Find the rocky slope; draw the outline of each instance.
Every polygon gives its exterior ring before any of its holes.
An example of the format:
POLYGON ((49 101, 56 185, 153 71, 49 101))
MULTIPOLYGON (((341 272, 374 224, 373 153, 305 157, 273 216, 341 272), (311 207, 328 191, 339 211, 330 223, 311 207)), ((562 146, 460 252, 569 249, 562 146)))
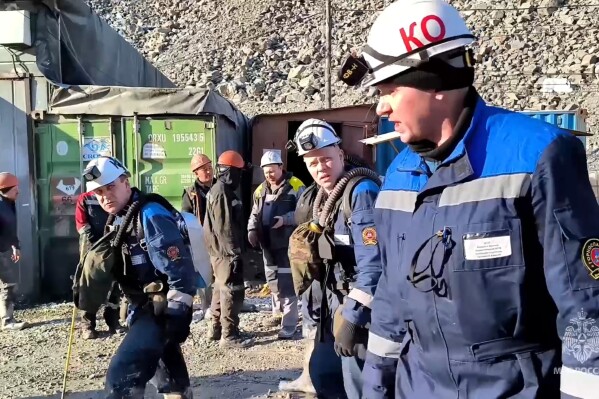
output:
MULTIPOLYGON (((325 13, 323 0, 229 0, 225 1, 207 0, 87 0, 92 7, 143 54, 178 85, 215 88, 249 115, 268 112, 282 112, 324 108, 325 66, 325 13)), ((535 0, 496 1, 486 0, 470 1, 450 1, 465 14, 469 26, 479 38, 475 48, 478 63, 476 86, 487 101, 514 109, 562 109, 586 108, 589 113, 588 121, 592 133, 599 122, 599 67, 597 55, 599 48, 599 1, 535 0)), ((375 101, 374 93, 366 90, 348 88, 336 79, 336 70, 347 51, 364 43, 368 29, 377 13, 390 0, 332 0, 332 102, 334 107, 375 101)), ((599 145, 591 140, 590 152, 599 145)))

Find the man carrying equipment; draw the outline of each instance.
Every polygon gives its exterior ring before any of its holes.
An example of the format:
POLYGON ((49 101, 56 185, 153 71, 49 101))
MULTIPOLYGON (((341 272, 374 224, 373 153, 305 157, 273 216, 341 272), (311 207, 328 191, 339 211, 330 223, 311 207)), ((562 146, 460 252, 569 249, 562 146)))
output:
MULTIPOLYGON (((110 272, 119 283, 129 303, 128 332, 110 363, 106 377, 106 388, 110 398, 142 398, 146 384, 154 375, 161 359, 168 374, 168 398, 192 398, 188 372, 180 346, 189 336, 192 317, 192 301, 195 291, 197 278, 189 248, 181 231, 182 216, 163 198, 152 194, 146 195, 131 187, 128 178, 130 172, 114 157, 100 157, 90 162, 84 173, 87 192, 93 191, 100 205, 109 215, 108 230, 116 233, 110 243, 115 249, 114 259, 102 260, 101 265, 111 261, 115 264, 110 272)), ((92 262, 97 255, 94 251, 103 243, 104 237, 89 250, 83 263, 92 262)))
MULTIPOLYGON (((289 148, 297 150, 319 188, 314 204, 313 221, 299 226, 292 236, 289 251, 292 268, 299 266, 309 258, 322 259, 322 263, 313 270, 312 281, 307 288, 302 311, 307 322, 305 326, 318 325, 318 334, 312 334, 317 341, 312 357, 320 360, 311 363, 311 379, 318 394, 324 397, 339 397, 360 398, 362 389, 361 374, 370 319, 370 305, 380 274, 381 266, 373 215, 374 202, 379 191, 380 182, 376 173, 370 169, 353 165, 350 157, 346 157, 339 146, 341 139, 329 124, 317 119, 309 119, 300 126, 289 148), (308 229, 315 233, 310 240, 302 237, 308 229), (335 351, 341 358, 341 371, 335 363, 335 351), (311 242, 312 247, 304 248, 305 242, 311 242), (310 255, 306 257, 306 249, 310 251, 310 255)), ((297 213, 307 213, 298 207, 297 213)))

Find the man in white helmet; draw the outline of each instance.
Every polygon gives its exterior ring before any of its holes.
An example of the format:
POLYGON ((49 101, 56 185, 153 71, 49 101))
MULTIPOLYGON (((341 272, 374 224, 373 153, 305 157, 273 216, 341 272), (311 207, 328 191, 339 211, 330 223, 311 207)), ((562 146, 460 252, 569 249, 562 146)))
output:
MULTIPOLYGON (((313 279, 301 294, 305 338, 313 340, 313 345, 308 345, 308 351, 312 351, 308 365, 299 379, 280 388, 287 390, 312 388, 320 397, 335 398, 361 398, 362 385, 361 374, 370 319, 370 304, 381 272, 380 255, 377 244, 377 232, 374 226, 373 209, 380 182, 376 173, 362 164, 354 165, 352 157, 346 156, 340 146, 341 139, 330 124, 318 119, 310 119, 301 124, 290 147, 295 148, 304 161, 312 177, 318 186, 319 193, 313 201, 300 201, 296 213, 310 216, 311 221, 299 226, 294 235, 307 225, 319 232, 318 246, 312 248, 323 261, 313 279), (313 207, 319 220, 311 219, 313 207)), ((290 258, 292 268, 306 261, 301 249, 290 244, 290 258)))
MULTIPOLYGON (((129 184, 129 172, 116 158, 104 156, 91 161, 84 172, 87 192, 93 192, 102 208, 108 213, 107 231, 117 232, 112 245, 120 251, 110 271, 126 297, 129 305, 129 313, 127 319, 129 330, 111 361, 106 374, 106 388, 109 398, 143 398, 146 384, 156 373, 160 361, 166 372, 159 370, 157 383, 167 398, 191 399, 192 395, 188 372, 180 346, 188 338, 192 316, 192 300, 195 293, 197 277, 189 248, 180 228, 184 218, 165 199, 155 194, 145 194, 129 184)), ((95 245, 87 253, 84 263, 94 256, 95 245)))
POLYGON ((401 0, 390 5, 374 20, 362 58, 350 58, 339 76, 352 86, 364 78, 365 84, 381 91, 377 114, 390 118, 400 139, 408 145, 389 166, 376 205, 376 223, 384 268, 372 305, 372 317, 364 375, 365 398, 523 398, 594 398, 599 390, 599 330, 594 325, 599 318, 599 209, 589 181, 583 144, 570 133, 524 115, 486 105, 473 87, 474 71, 467 46, 475 40, 456 9, 443 0, 401 0))
POLYGON ((297 298, 294 291, 288 255, 289 239, 295 227, 294 214, 298 198, 305 189, 303 182, 289 172, 284 170, 280 152, 269 150, 264 153, 261 159, 260 166, 263 170, 265 181, 258 186, 254 193, 252 210, 248 222, 248 240, 253 247, 262 247, 266 280, 270 289, 273 314, 276 322, 280 324, 279 339, 291 339, 295 334, 299 317, 297 298))

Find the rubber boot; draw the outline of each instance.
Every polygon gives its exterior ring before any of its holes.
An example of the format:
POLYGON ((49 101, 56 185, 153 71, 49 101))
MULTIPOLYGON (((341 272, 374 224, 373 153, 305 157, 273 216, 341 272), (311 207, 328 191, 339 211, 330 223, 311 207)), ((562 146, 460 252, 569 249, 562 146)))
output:
POLYGON ((209 322, 208 331, 208 339, 212 341, 218 341, 221 339, 222 335, 222 326, 219 324, 214 322, 214 319, 210 324, 209 322))
POLYGON ((253 338, 244 338, 238 333, 237 333, 222 337, 219 344, 220 348, 225 349, 244 349, 253 346, 254 342, 253 338))
POLYGON ((104 318, 109 330, 109 334, 113 335, 116 334, 121 334, 125 332, 125 329, 121 325, 119 321, 120 316, 119 313, 120 313, 117 305, 112 305, 115 307, 111 307, 111 304, 107 304, 104 310, 104 318))
POLYGON ((312 394, 316 394, 316 391, 311 380, 309 368, 311 356, 315 346, 315 339, 307 339, 307 343, 304 352, 303 370, 300 376, 296 380, 290 381, 281 381, 279 384, 279 390, 287 392, 300 392, 312 394))
POLYGON ((284 340, 288 339, 292 339, 295 335, 296 331, 296 327, 294 326, 284 326, 283 328, 282 326, 278 333, 278 338, 284 340))
POLYGON ((9 287, 1 293, 0 302, 0 328, 3 330, 12 330, 17 331, 29 327, 28 323, 19 321, 14 318, 14 305, 13 300, 14 296, 13 291, 13 287, 9 287))
POLYGON ((81 337, 85 340, 97 339, 99 335, 96 329, 96 314, 84 312, 81 319, 81 337))

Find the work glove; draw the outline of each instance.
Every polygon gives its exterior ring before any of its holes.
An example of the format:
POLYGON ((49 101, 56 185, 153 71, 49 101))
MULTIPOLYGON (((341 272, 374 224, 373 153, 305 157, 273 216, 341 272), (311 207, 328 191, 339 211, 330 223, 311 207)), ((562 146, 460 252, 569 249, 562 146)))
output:
POLYGON ((252 246, 253 248, 257 247, 259 243, 257 231, 253 230, 252 230, 248 232, 248 240, 252 246))
POLYGON ((365 344, 367 339, 367 330, 363 327, 359 326, 348 321, 338 314, 335 316, 340 318, 337 324, 337 328, 334 332, 335 339, 334 348, 338 356, 351 357, 358 355, 360 344, 365 344))
POLYGON ((167 341, 173 342, 179 344, 184 343, 190 333, 190 326, 192 319, 192 309, 184 304, 177 302, 170 302, 165 312, 165 332, 167 341))

